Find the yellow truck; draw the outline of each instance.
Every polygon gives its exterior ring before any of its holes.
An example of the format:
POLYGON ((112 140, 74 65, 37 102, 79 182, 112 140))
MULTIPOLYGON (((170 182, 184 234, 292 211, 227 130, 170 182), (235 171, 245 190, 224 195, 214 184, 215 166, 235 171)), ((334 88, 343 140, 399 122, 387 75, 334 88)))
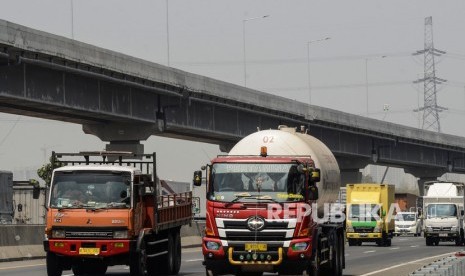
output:
POLYGON ((391 246, 391 241, 395 228, 394 217, 388 216, 391 205, 395 203, 395 186, 387 184, 365 183, 360 183, 356 184, 346 184, 346 236, 350 246, 360 245, 364 242, 375 242, 380 246, 391 246))

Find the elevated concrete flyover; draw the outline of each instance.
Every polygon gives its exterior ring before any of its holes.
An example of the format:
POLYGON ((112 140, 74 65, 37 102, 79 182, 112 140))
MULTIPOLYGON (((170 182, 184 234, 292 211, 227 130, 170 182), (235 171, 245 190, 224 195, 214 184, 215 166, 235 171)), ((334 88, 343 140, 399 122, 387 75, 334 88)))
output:
POLYGON ((447 172, 465 173, 465 138, 421 130, 306 104, 150 62, 59 36, 0 20, 0 112, 19 114, 82 124, 84 132, 96 135, 104 141, 110 142, 107 149, 144 150, 139 142, 146 139, 151 135, 157 135, 218 144, 226 152, 237 140, 258 129, 275 128, 279 125, 303 126, 329 146, 337 157, 344 176, 344 182, 360 180, 359 169, 374 163, 405 168, 407 172, 423 179, 433 179, 447 172))

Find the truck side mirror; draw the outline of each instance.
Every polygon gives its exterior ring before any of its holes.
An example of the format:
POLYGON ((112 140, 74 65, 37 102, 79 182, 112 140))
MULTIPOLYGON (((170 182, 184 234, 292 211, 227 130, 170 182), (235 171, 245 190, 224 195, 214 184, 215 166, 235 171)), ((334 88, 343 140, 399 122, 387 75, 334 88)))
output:
POLYGON ((310 186, 309 189, 309 195, 308 199, 311 200, 317 200, 319 198, 318 187, 314 186, 310 186))
POLYGON ((193 185, 196 186, 201 186, 202 178, 202 171, 196 171, 194 172, 193 181, 193 185))
POLYGON ((461 210, 460 214, 462 215, 460 216, 464 216, 464 210, 461 210))
POLYGON ((386 216, 386 210, 382 210, 382 215, 383 217, 386 216))
POLYGON ((320 180, 320 169, 316 169, 316 168, 312 170, 310 176, 310 180, 315 183, 315 182, 319 182, 320 180))

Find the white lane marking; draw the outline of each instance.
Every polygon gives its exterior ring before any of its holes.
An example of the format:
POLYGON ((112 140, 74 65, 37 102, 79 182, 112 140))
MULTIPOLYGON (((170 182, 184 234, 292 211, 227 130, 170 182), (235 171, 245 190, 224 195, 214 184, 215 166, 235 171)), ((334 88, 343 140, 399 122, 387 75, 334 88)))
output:
POLYGON ((398 241, 405 241, 409 239, 404 238, 400 238, 402 239, 398 239, 398 241))
POLYGON ((398 247, 394 247, 390 248, 390 250, 395 250, 400 248, 398 247))
POLYGON ((189 260, 184 261, 186 262, 193 262, 202 261, 205 259, 193 259, 189 260))
POLYGON ((419 246, 417 245, 411 245, 410 247, 414 248, 419 246))
POLYGON ((34 264, 32 265, 26 265, 16 266, 4 267, 0 268, 0 270, 14 269, 28 267, 41 266, 45 266, 45 264, 34 264))
POLYGON ((430 259, 435 258, 448 256, 458 251, 453 251, 451 252, 442 254, 434 256, 427 257, 425 258, 419 259, 401 264, 396 265, 386 268, 375 271, 360 275, 361 276, 367 276, 390 270, 394 268, 395 268, 418 262, 419 262, 430 259))
POLYGON ((364 253, 373 253, 377 251, 375 250, 372 250, 363 252, 364 253))

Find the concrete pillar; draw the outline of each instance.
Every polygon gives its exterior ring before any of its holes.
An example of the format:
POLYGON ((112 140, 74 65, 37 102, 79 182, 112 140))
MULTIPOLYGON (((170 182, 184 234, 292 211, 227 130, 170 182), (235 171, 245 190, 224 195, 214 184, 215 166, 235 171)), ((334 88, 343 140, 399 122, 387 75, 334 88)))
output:
POLYGON ((428 181, 433 181, 437 180, 438 177, 440 177, 448 171, 445 168, 443 169, 417 168, 415 167, 411 167, 409 168, 405 168, 404 171, 413 175, 418 178, 418 185, 420 196, 424 196, 424 183, 428 181))
POLYGON ((361 183, 362 179, 362 173, 359 171, 369 164, 367 159, 353 158, 336 156, 340 170, 341 174, 341 187, 345 187, 347 183, 361 183))
POLYGON ((362 172, 360 172, 360 169, 344 169, 346 170, 341 170, 341 186, 344 187, 345 187, 347 183, 361 183, 362 179, 362 172))
POLYGON ((108 124, 89 124, 83 125, 83 129, 84 133, 94 135, 100 138, 102 141, 111 142, 105 146, 107 151, 126 151, 138 154, 144 154, 144 146, 139 142, 147 139, 152 135, 163 131, 158 124, 140 123, 110 123, 108 124))

